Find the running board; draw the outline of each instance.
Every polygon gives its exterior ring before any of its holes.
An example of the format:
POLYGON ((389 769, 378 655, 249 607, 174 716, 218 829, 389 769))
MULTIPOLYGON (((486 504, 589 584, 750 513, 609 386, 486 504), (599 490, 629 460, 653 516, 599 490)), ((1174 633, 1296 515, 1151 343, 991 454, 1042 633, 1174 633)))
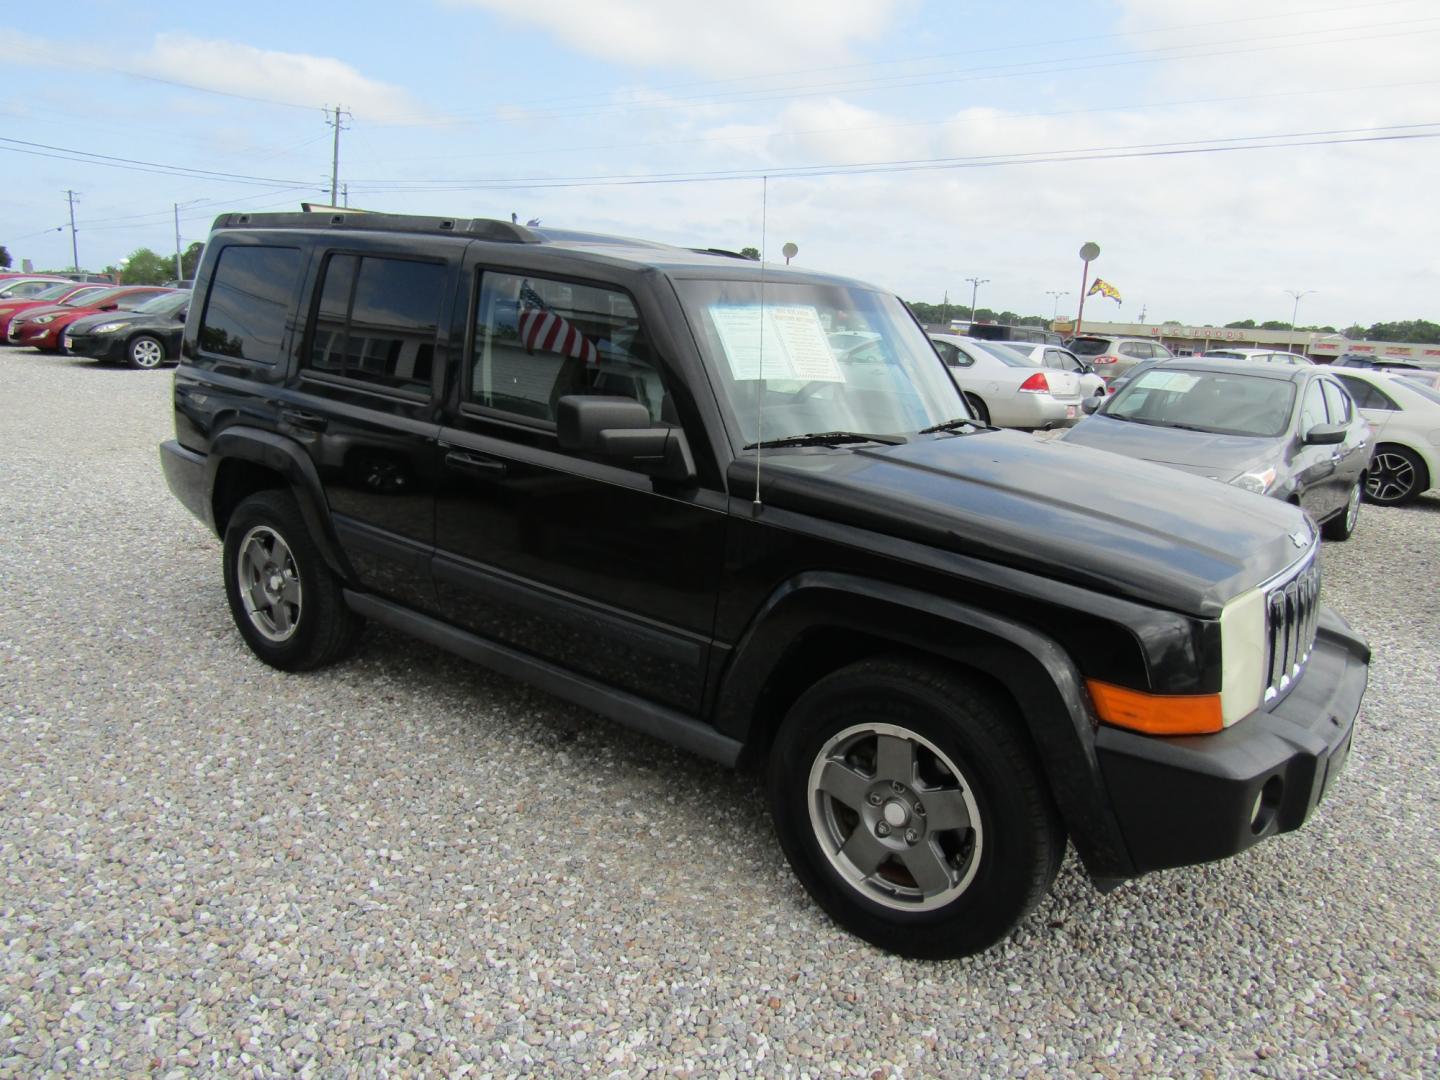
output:
POLYGON ((443 621, 375 596, 346 589, 343 596, 348 606, 360 615, 595 712, 635 730, 731 768, 741 756, 742 744, 694 718, 574 673, 553 664, 457 628, 443 621))

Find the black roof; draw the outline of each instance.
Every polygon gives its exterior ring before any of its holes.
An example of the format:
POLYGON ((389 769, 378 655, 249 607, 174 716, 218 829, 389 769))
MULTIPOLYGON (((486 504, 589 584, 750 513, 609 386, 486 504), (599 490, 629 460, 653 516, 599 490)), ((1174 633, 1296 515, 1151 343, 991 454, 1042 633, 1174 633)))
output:
POLYGON ((247 228, 264 229, 351 230, 454 237, 491 242, 550 247, 642 268, 657 268, 681 277, 748 279, 796 283, 816 282, 875 290, 873 285, 836 275, 761 263, 718 248, 689 248, 640 239, 576 230, 530 227, 496 219, 443 217, 325 209, 317 212, 225 213, 215 219, 211 230, 247 228))

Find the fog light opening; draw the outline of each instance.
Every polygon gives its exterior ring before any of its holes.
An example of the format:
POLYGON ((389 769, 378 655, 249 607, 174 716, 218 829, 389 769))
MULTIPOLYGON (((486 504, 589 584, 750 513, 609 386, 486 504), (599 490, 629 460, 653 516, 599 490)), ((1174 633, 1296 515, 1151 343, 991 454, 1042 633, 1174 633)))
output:
POLYGON ((1278 774, 1268 779, 1257 794, 1251 811, 1250 822, 1253 835, 1258 835, 1265 831, 1273 821, 1280 804, 1283 788, 1283 780, 1278 774))

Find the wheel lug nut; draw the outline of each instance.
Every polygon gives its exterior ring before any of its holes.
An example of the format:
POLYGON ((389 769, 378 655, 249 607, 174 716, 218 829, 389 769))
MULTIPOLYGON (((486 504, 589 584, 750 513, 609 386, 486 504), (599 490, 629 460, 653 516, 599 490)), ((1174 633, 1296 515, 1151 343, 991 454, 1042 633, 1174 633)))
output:
POLYGON ((918 832, 915 829, 911 828, 906 830, 904 835, 907 842, 912 844, 916 843, 919 838, 918 832))
POLYGON ((926 812, 923 804, 917 801, 913 806, 914 813, 918 816, 922 817, 926 815, 926 812))
POLYGON ((889 836, 891 829, 888 823, 882 821, 876 824, 876 834, 881 837, 889 836))
POLYGON ((902 793, 905 789, 903 784, 898 781, 891 781, 891 788, 896 794, 902 793))
POLYGON ((877 806, 881 804, 882 798, 878 792, 872 792, 868 797, 869 804, 873 806, 877 806))

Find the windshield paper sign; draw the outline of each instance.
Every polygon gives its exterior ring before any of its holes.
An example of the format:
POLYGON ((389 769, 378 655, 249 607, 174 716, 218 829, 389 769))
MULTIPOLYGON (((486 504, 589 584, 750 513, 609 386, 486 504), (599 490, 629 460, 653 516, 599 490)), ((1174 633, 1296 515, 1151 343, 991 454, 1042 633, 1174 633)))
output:
POLYGON ((755 305, 710 305, 709 313, 720 337, 733 376, 737 381, 760 379, 844 382, 844 377, 836 362, 815 308, 808 306, 766 306, 762 323, 761 308, 755 305))

